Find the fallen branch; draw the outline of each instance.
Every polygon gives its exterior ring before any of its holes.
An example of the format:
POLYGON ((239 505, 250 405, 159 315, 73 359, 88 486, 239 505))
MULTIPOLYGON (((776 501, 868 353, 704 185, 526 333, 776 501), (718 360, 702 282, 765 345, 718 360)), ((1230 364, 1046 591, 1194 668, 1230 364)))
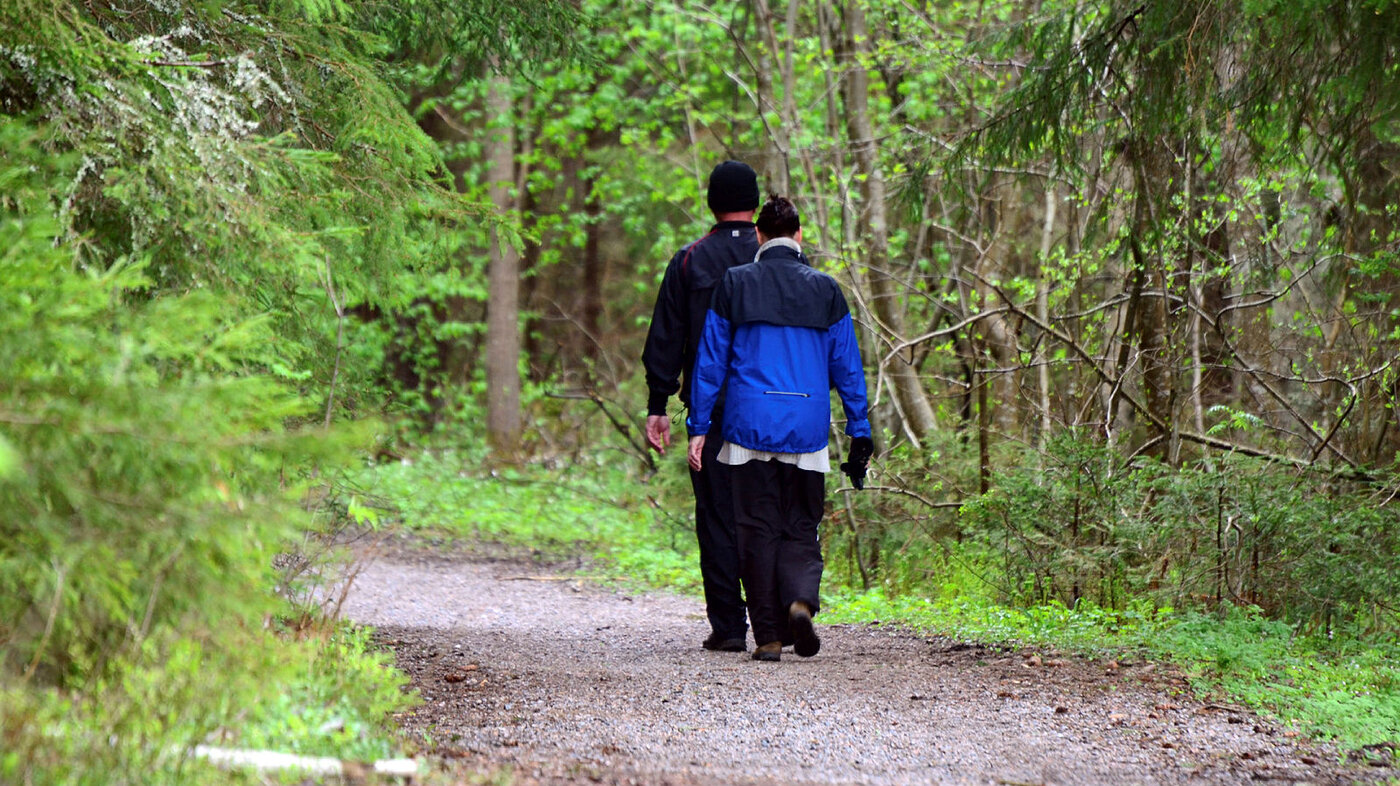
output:
POLYGON ((509 581, 528 581, 551 582, 586 581, 622 581, 625 577, 601 576, 538 576, 521 575, 504 577, 500 580, 509 581))
MULTIPOLYGON (((934 501, 907 489, 895 486, 883 486, 874 485, 863 487, 868 491, 877 491, 888 492, 913 498, 925 506, 934 509, 957 509, 964 505, 966 501, 934 501)), ((847 487, 842 487, 839 491, 845 491, 847 487)))
POLYGON ((363 764, 345 761, 332 757, 316 757, 261 750, 231 749, 200 745, 191 751, 194 757, 205 759, 216 766, 227 769, 250 769, 262 772, 295 770, 315 775, 362 776, 371 773, 380 775, 410 778, 420 775, 419 761, 411 758, 387 759, 363 764))

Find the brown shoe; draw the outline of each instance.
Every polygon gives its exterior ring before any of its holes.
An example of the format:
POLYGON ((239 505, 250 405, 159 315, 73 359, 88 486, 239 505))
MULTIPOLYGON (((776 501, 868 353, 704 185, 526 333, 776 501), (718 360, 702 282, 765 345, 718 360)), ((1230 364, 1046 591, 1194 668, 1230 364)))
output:
POLYGON ((798 600, 790 604, 789 619, 794 639, 794 652, 801 657, 811 657, 817 654, 820 648, 820 640, 814 629, 810 607, 798 600))
POLYGON ((758 647, 754 651, 752 657, 754 660, 775 662, 780 661, 781 657, 782 645, 781 641, 773 641, 758 647))

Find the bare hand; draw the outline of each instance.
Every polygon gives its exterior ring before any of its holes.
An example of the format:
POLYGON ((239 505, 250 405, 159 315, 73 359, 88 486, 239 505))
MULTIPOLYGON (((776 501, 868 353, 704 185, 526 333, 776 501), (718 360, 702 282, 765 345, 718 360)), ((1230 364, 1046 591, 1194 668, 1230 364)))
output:
POLYGON ((702 470, 702 452, 707 438, 703 435, 690 438, 688 452, 688 461, 691 469, 698 472, 702 470))
POLYGON ((646 423, 645 436, 648 446, 660 454, 664 455, 666 447, 671 444, 670 421, 666 415, 648 415, 646 423))

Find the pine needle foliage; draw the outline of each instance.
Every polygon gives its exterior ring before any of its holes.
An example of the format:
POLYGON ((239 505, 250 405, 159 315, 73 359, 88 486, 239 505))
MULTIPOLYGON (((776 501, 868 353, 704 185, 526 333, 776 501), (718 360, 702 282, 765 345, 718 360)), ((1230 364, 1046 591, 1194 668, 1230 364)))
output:
POLYGON ((578 33, 590 25, 590 19, 576 4, 567 2, 503 3, 480 0, 453 2, 446 0, 410 0, 406 2, 358 2, 352 14, 361 28, 380 31, 387 59, 393 62, 436 60, 475 72, 482 66, 517 72, 530 72, 538 65, 591 61, 594 55, 582 48, 588 38, 578 33))
MULTIPOLYGON (((306 667, 263 626, 285 610, 273 592, 272 556, 313 526, 302 501, 369 435, 344 417, 376 409, 381 347, 348 316, 358 306, 404 306, 415 278, 444 270, 459 228, 486 220, 484 208, 452 191, 437 148, 406 112, 386 57, 417 46, 426 29, 408 27, 409 10, 338 0, 220 3, 186 0, 63 2, 17 0, 0 5, 0 375, 0 747, 0 782, 194 782, 181 763, 186 747, 216 730, 236 740, 239 722, 306 667)), ((386 674, 387 691, 365 690, 376 708, 398 692, 386 674)), ((433 7, 465 15, 473 9, 442 3, 433 7)))
POLYGON ((1014 87, 1003 95, 987 120, 965 139, 960 154, 978 153, 990 166, 1048 156, 1064 171, 1082 171, 1094 149, 1084 144, 1085 134, 1103 133, 1123 146, 1175 140, 1205 131, 1219 134, 1238 127, 1245 132, 1261 158, 1294 155, 1305 142, 1329 147, 1333 163, 1354 162, 1370 139, 1394 140, 1400 130, 1400 92, 1394 88, 1400 42, 1400 16, 1386 0, 1288 2, 1284 0, 1164 2, 1045 3, 1037 14, 989 42, 989 52, 1025 63, 1014 87))
POLYGON ((236 371, 257 364, 272 336, 268 319, 241 319, 207 289, 157 298, 139 296, 153 285, 146 261, 124 258, 101 270, 82 267, 63 237, 49 197, 67 160, 43 156, 36 137, 49 130, 9 122, 0 128, 0 175, 6 194, 0 216, 0 365, 8 370, 0 390, 0 438, 6 458, 0 478, 0 743, 25 755, 4 760, 0 777, 9 782, 85 782, 103 772, 110 782, 131 782, 174 739, 205 732, 227 719, 230 707, 259 695, 252 675, 277 663, 260 633, 262 618, 278 610, 270 588, 270 553, 294 534, 297 517, 277 478, 284 469, 331 457, 343 441, 287 432, 283 422, 306 411, 306 402, 271 376, 236 371), (157 717, 138 710, 141 706, 165 706, 157 717), (68 747, 70 756, 47 757, 68 747))

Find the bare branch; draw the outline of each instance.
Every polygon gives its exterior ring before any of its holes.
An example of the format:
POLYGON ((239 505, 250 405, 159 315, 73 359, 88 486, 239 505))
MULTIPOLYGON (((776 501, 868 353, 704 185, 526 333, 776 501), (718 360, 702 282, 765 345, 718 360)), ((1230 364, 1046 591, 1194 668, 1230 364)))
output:
POLYGON ((142 61, 143 65, 163 67, 179 67, 212 68, 225 66, 234 64, 249 53, 244 53, 238 57, 204 61, 183 60, 179 61, 163 60, 154 60, 142 61))

